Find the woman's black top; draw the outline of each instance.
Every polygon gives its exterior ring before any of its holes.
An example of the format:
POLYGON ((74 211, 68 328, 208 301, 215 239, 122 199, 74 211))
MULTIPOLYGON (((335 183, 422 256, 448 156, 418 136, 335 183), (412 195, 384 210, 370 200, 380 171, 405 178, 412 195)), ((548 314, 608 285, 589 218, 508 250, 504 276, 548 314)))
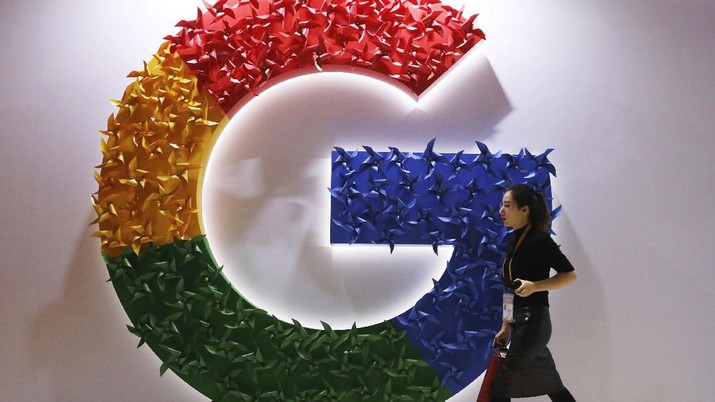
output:
MULTIPOLYGON (((513 280, 519 278, 531 281, 537 281, 548 279, 552 268, 559 273, 574 271, 574 268, 548 233, 532 228, 514 254, 513 250, 517 240, 523 232, 524 228, 514 231, 514 236, 504 267, 504 277, 513 280), (511 258, 511 279, 508 273, 511 258)), ((548 306, 548 291, 534 293, 527 297, 515 296, 514 301, 514 308, 529 306, 548 306)))

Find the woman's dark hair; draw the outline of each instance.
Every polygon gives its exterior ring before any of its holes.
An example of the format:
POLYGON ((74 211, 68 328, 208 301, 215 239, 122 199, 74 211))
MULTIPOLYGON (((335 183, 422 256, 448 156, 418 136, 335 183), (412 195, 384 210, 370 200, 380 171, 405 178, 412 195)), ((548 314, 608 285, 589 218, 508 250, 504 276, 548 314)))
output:
POLYGON ((532 225, 539 230, 545 231, 549 228, 550 222, 550 212, 544 194, 525 184, 517 184, 509 187, 507 190, 518 207, 529 206, 529 220, 532 225))

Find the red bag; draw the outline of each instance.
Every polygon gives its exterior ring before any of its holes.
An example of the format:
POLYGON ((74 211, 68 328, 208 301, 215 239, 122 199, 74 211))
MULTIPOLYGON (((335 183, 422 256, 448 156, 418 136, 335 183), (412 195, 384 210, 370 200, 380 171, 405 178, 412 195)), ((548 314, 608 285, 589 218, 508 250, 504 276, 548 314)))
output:
POLYGON ((505 351, 501 350, 495 350, 490 359, 486 370, 484 376, 483 382, 479 393, 477 398, 477 402, 490 402, 490 392, 491 384, 496 374, 500 369, 505 356, 505 351))

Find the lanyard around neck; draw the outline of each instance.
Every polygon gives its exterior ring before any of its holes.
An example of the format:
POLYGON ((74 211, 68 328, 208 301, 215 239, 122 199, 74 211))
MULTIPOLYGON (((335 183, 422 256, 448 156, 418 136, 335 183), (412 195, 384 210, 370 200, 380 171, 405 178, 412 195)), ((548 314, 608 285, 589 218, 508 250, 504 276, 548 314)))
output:
MULTIPOLYGON (((509 261, 508 266, 509 281, 513 281, 512 272, 512 262, 517 250, 524 241, 526 236, 531 228, 531 224, 528 224, 523 231, 517 241, 513 250, 511 254, 511 258, 507 257, 509 261)), ((506 258, 502 267, 504 271, 504 264, 506 264, 506 258)))

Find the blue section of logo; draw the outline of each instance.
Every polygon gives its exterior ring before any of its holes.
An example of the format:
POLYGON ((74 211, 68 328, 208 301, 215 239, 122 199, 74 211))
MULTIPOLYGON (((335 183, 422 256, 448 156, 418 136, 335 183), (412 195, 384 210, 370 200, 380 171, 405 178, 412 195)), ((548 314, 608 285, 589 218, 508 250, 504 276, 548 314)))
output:
POLYGON ((509 236, 498 213, 503 193, 511 184, 526 183, 545 193, 551 207, 550 173, 555 175, 555 167, 547 160, 551 149, 540 155, 534 155, 524 148, 519 154, 491 153, 485 144, 478 142, 479 154, 449 153, 441 154, 435 151, 433 138, 422 153, 406 153, 391 147, 389 152, 377 152, 366 145, 363 151, 349 152, 337 147, 332 153, 331 212, 331 244, 371 243, 389 245, 391 252, 397 244, 430 244, 436 254, 440 245, 452 245, 454 250, 442 277, 434 282, 434 288, 415 303, 414 307, 394 318, 395 324, 404 330, 408 338, 436 371, 444 384, 456 393, 480 375, 486 367, 493 336, 501 324, 502 287, 498 275, 509 236))

